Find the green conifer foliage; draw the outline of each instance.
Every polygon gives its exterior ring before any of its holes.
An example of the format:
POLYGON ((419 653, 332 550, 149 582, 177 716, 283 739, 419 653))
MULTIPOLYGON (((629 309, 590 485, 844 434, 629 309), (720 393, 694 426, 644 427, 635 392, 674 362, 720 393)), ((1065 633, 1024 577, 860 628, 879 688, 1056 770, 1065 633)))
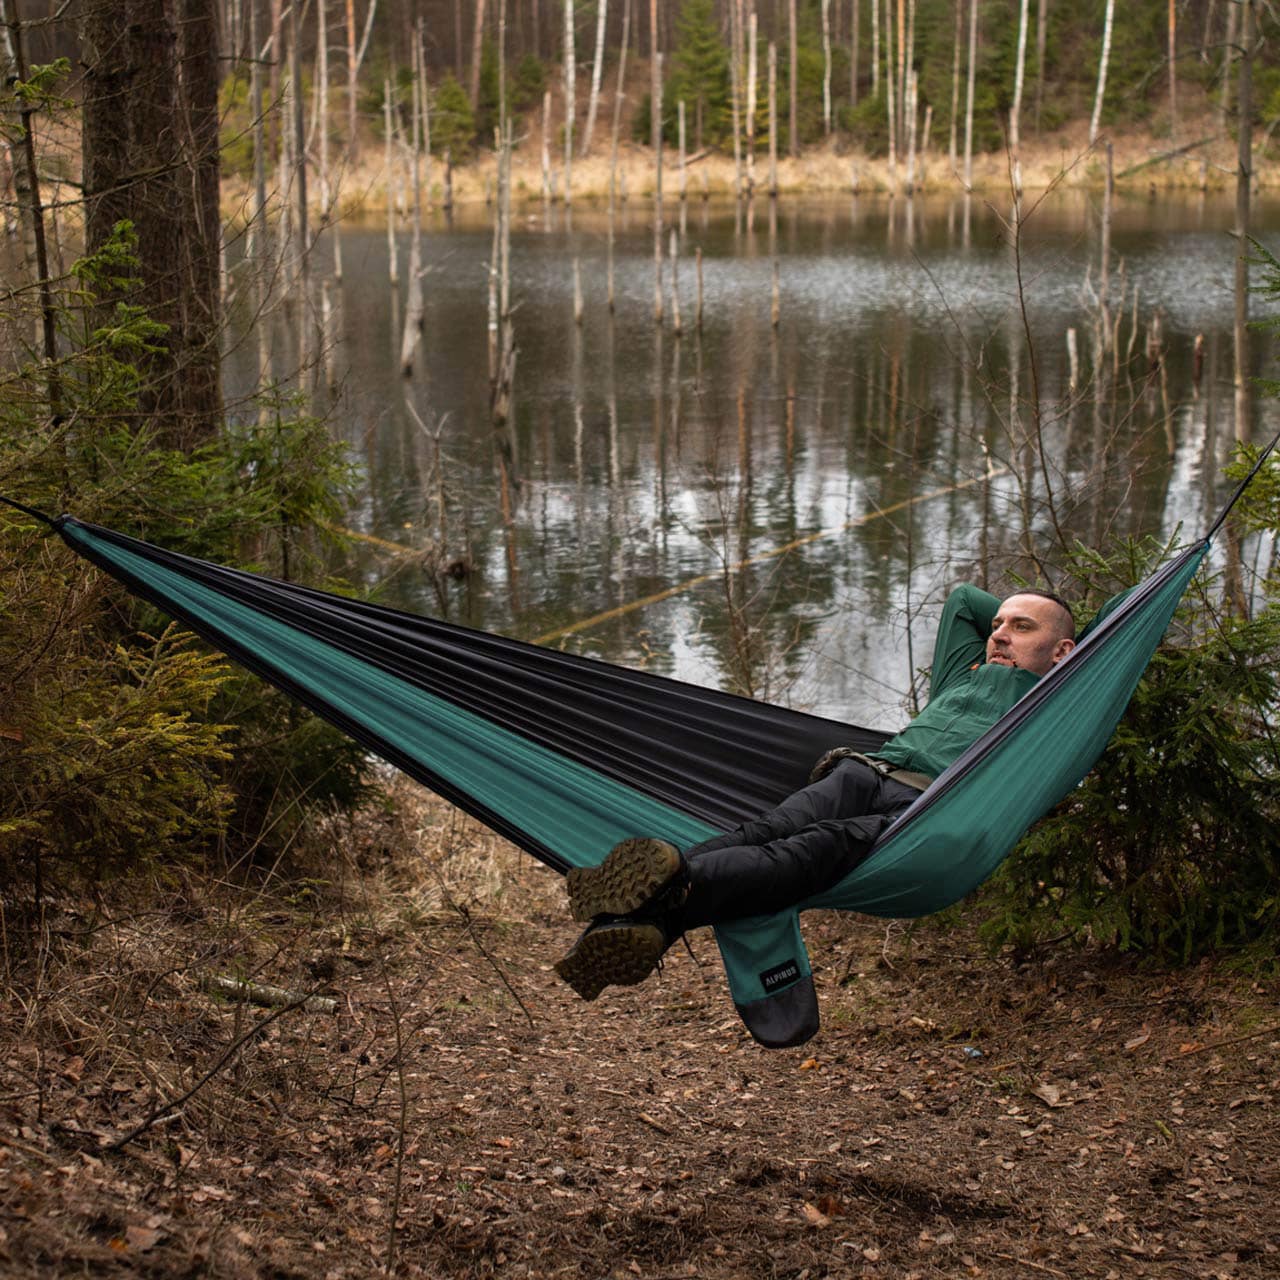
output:
POLYGON ((677 46, 673 61, 674 69, 663 95, 669 110, 664 115, 664 128, 673 137, 678 101, 684 99, 689 140, 695 151, 706 145, 718 145, 727 138, 730 125, 730 76, 728 52, 720 36, 712 0, 683 0, 677 24, 677 46))
POLYGON ((467 94, 454 75, 448 74, 433 94, 431 132, 432 152, 441 155, 449 151, 455 164, 469 157, 476 134, 475 117, 467 94))

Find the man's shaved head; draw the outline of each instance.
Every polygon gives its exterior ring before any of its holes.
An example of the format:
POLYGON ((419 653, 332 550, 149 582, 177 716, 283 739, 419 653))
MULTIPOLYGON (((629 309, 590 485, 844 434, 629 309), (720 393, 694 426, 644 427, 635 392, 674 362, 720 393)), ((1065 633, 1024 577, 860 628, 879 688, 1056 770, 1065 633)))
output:
POLYGON ((1042 676, 1074 649, 1074 621, 1069 607, 1060 597, 1041 590, 1028 590, 1015 593, 1003 601, 992 623, 992 630, 986 646, 986 661, 991 664, 1019 668, 1042 676))

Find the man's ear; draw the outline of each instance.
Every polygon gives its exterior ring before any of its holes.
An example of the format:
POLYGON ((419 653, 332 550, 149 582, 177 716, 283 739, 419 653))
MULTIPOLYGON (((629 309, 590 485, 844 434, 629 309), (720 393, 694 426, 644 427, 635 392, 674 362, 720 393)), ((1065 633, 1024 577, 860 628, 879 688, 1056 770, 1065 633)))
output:
POLYGON ((1075 647, 1076 643, 1073 639, 1064 638, 1059 640, 1055 648, 1052 660, 1054 664, 1058 663, 1068 655, 1075 647))

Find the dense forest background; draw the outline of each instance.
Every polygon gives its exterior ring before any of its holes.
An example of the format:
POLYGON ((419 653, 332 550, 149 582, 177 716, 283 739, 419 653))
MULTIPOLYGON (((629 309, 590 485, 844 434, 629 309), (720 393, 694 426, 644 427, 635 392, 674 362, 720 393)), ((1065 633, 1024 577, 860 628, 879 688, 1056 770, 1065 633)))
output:
MULTIPOLYGON (((1171 145, 1192 145, 1233 125, 1237 110, 1234 76, 1246 44, 1253 59, 1252 117, 1265 126, 1280 118, 1280 61, 1268 39, 1271 11, 1219 0, 1093 0, 1077 7, 1046 0, 326 0, 294 12, 280 0, 229 0, 225 3, 135 0, 125 7, 135 25, 181 33, 197 24, 217 46, 226 167, 249 172, 250 72, 259 67, 262 111, 277 107, 292 58, 311 95, 325 82, 333 144, 355 148, 382 135, 385 86, 391 85, 402 117, 419 58, 439 114, 431 147, 460 161, 475 148, 491 147, 500 108, 537 115, 547 95, 559 142, 570 118, 579 149, 607 144, 610 112, 599 105, 624 73, 626 131, 649 142, 652 94, 660 90, 665 136, 675 144, 680 102, 686 105, 688 146, 726 149, 751 135, 762 151, 768 139, 770 47, 776 56, 777 144, 785 154, 826 143, 879 155, 926 148, 982 151, 1020 146, 1073 122, 1089 122, 1091 141, 1101 128, 1141 126, 1171 145), (1243 38, 1243 9, 1249 8, 1250 36, 1243 38)), ((20 3, 30 62, 70 59, 74 93, 94 5, 81 4, 77 20, 52 0, 20 3)), ((10 0, 10 23, 17 20, 20 0, 10 0)))

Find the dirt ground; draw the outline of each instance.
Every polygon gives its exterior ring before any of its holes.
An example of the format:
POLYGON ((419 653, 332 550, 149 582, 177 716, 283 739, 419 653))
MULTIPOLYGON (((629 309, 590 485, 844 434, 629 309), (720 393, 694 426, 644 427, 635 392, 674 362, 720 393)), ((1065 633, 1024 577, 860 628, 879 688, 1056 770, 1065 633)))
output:
POLYGON ((556 980, 550 963, 572 940, 556 877, 437 802, 419 800, 412 820, 371 817, 333 835, 333 869, 326 881, 271 880, 252 889, 187 876, 119 889, 97 908, 55 913, 35 939, 4 918, 5 1005, 0 1010, 0 1274, 262 1277, 469 1276, 585 1277, 1280 1276, 1280 1140, 1274 1123, 1280 1080, 1278 983, 1212 964, 1172 973, 1058 948, 1024 963, 985 955, 969 924, 915 928, 835 914, 807 916, 825 1027, 807 1046, 782 1052, 758 1048, 736 1020, 709 934, 672 953, 661 976, 584 1005, 556 980), (334 1012, 233 1003, 209 990, 221 975, 332 997, 334 1012))

